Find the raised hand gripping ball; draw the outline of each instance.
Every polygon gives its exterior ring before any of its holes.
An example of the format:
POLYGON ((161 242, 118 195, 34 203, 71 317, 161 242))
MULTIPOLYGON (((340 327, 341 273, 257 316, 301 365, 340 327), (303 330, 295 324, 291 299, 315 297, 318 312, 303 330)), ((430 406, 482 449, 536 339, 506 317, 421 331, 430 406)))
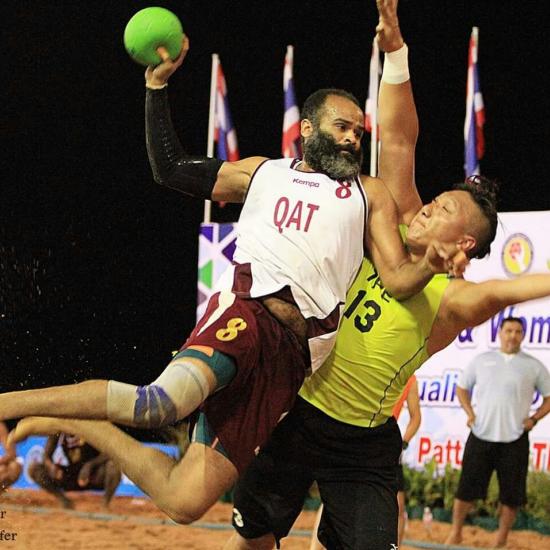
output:
POLYGON ((161 46, 165 47, 172 59, 176 59, 181 51, 183 35, 182 26, 177 16, 167 9, 160 7, 149 7, 139 11, 128 21, 124 33, 124 41, 125 49, 133 60, 142 65, 157 65, 163 61, 155 49, 161 46))

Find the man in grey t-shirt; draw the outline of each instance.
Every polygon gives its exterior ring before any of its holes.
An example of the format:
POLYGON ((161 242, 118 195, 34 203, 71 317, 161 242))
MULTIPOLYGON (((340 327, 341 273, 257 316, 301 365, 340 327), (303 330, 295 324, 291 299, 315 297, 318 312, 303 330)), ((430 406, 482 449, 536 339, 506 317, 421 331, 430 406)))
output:
POLYGON ((472 506, 474 499, 485 498, 492 471, 497 470, 499 486, 499 500, 501 507, 495 547, 505 546, 509 530, 514 523, 518 508, 526 502, 526 483, 529 454, 528 432, 550 411, 550 373, 540 361, 520 350, 525 330, 520 318, 508 317, 503 320, 499 331, 500 351, 487 352, 475 357, 462 373, 458 381, 457 396, 468 417, 467 425, 472 429, 464 450, 461 476, 453 508, 453 524, 445 544, 456 544, 461 542, 461 531, 466 516, 472 506), (529 415, 535 389, 543 395, 543 402, 533 415, 529 415), (476 410, 471 405, 471 393, 475 385, 476 410))

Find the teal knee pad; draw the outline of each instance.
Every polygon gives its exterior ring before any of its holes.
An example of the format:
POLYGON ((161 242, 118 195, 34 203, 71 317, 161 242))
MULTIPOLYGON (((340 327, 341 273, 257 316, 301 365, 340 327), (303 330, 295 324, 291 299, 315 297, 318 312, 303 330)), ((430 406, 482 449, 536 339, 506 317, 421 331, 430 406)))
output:
POLYGON ((231 357, 216 350, 213 351, 213 355, 210 357, 205 353, 196 349, 190 348, 185 348, 176 354, 173 359, 184 357, 190 357, 198 359, 208 364, 215 376, 216 380, 216 391, 228 385, 234 377, 237 371, 237 369, 234 361, 231 357))

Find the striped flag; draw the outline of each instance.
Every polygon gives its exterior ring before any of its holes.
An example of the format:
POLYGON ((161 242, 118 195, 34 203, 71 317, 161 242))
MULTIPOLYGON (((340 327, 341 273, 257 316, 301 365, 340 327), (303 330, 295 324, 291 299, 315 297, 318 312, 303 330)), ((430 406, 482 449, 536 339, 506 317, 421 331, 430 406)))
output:
POLYGON ((230 161, 240 160, 236 132, 233 123, 229 108, 226 83, 220 62, 218 63, 216 81, 215 116, 215 129, 214 140, 216 143, 216 157, 221 160, 230 161))
POLYGON ((375 37, 373 43, 369 73, 369 82, 368 97, 366 101, 365 112, 365 130, 371 134, 373 127, 377 128, 377 115, 378 99, 379 83, 381 71, 379 48, 375 37))
POLYGON ((467 89, 466 100, 466 113, 464 129, 465 151, 465 173, 466 177, 480 173, 479 160, 484 156, 484 142, 483 127, 485 120, 485 111, 480 87, 477 64, 478 56, 478 27, 473 27, 470 39, 468 59, 467 89))
POLYGON ((301 156, 300 125, 300 115, 299 110, 296 104, 293 81, 293 46, 288 45, 286 53, 283 76, 284 100, 284 105, 285 109, 283 123, 282 146, 282 156, 292 158, 301 156))

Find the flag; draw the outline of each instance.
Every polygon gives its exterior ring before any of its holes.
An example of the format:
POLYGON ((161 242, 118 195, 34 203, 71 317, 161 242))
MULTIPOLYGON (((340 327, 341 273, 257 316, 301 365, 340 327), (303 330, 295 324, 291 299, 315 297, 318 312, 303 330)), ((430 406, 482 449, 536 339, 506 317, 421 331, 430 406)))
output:
POLYGON ((372 132, 372 128, 377 126, 377 115, 378 99, 379 81, 381 73, 380 58, 378 45, 375 37, 373 43, 369 73, 369 82, 368 97, 366 101, 365 112, 365 130, 370 133, 372 132))
POLYGON ((216 157, 221 160, 230 161, 240 160, 236 132, 233 123, 229 108, 226 83, 220 62, 218 63, 216 81, 215 112, 215 129, 214 140, 216 143, 216 157))
POLYGON ((485 120, 485 111, 480 87, 477 64, 478 56, 478 27, 473 27, 470 39, 468 59, 467 87, 466 102, 466 113, 464 129, 465 151, 465 173, 466 177, 480 173, 479 160, 484 156, 484 142, 483 127, 485 120))
POLYGON ((282 156, 291 158, 301 156, 300 125, 300 117, 299 110, 296 104, 293 81, 293 46, 287 46, 283 75, 284 103, 285 113, 284 111, 282 142, 282 156))

